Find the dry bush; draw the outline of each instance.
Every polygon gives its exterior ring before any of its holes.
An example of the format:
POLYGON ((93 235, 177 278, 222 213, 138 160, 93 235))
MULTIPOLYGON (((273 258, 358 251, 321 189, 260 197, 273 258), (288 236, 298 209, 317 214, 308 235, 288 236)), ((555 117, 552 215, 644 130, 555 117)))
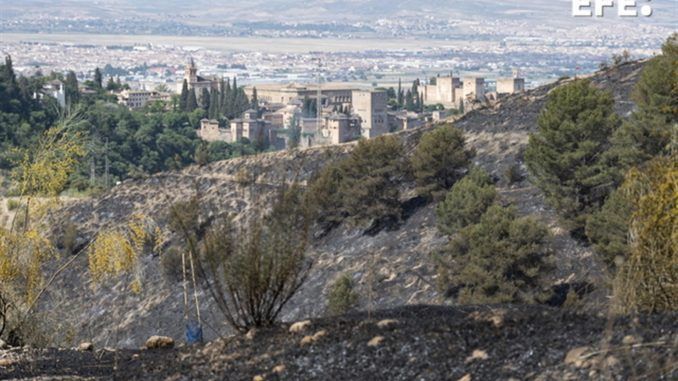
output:
POLYGON ((237 331, 246 331, 252 327, 270 326, 274 323, 284 307, 300 288, 309 274, 311 262, 307 255, 309 224, 311 220, 310 212, 303 202, 304 197, 300 186, 294 185, 280 191, 269 214, 253 216, 248 223, 237 227, 228 216, 212 222, 202 238, 196 231, 200 227, 181 217, 179 211, 171 211, 185 245, 187 255, 195 264, 201 283, 212 297, 228 323, 237 331))
POLYGON ((616 308, 622 312, 648 312, 675 311, 678 305, 678 157, 659 157, 640 168, 631 170, 627 176, 621 190, 629 195, 633 209, 630 226, 630 250, 628 258, 620 269, 615 282, 616 308))
POLYGON ((521 172, 520 166, 517 164, 515 164, 510 166, 506 169, 504 174, 505 180, 507 184, 512 185, 518 183, 520 183, 524 178, 521 172))
POLYGON ((77 226, 73 223, 67 223, 64 228, 62 235, 60 244, 66 254, 72 254, 75 252, 78 235, 78 230, 77 226))

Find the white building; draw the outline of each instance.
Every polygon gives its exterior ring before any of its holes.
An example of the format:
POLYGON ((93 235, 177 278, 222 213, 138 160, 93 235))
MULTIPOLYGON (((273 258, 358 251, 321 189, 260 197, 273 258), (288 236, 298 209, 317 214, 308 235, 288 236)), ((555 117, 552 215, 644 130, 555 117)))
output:
POLYGON ((65 86, 64 83, 58 80, 54 80, 45 84, 43 88, 43 93, 52 97, 56 99, 59 105, 63 108, 67 107, 66 106, 65 86))

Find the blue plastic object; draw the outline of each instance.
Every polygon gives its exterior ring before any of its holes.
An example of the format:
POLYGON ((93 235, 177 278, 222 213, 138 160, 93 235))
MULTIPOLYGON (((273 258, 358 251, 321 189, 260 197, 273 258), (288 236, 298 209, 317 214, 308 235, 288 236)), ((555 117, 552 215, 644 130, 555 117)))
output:
POLYGON ((201 325, 194 321, 190 321, 186 326, 186 339, 188 344, 191 345, 195 344, 199 344, 203 342, 203 331, 201 325))

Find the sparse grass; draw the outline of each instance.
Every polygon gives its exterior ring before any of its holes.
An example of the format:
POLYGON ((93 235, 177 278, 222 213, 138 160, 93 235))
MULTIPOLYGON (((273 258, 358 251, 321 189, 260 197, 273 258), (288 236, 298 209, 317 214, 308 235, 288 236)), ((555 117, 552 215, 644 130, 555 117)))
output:
POLYGON ((7 208, 9 211, 13 211, 17 210, 21 207, 21 203, 19 200, 13 199, 8 199, 7 202, 7 208))

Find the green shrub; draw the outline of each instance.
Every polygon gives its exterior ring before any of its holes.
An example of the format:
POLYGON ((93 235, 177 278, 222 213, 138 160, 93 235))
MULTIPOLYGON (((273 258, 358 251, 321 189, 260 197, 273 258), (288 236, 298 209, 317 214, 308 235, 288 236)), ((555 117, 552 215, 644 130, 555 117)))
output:
POLYGON ((593 214, 587 221, 586 230, 586 234, 593 246, 597 254, 601 256, 608 266, 612 267, 628 257, 629 249, 628 241, 629 229, 629 223, 632 212, 630 202, 623 191, 618 190, 613 192, 605 203, 601 210, 593 214))
POLYGON ((7 202, 7 208, 9 211, 13 211, 18 209, 22 206, 21 205, 20 201, 13 199, 8 199, 7 202))
POLYGON ((479 224, 470 225, 461 230, 437 256, 439 271, 439 285, 448 297, 453 289, 458 291, 457 302, 464 304, 503 303, 508 302, 534 302, 539 296, 536 291, 541 288, 540 277, 549 269, 550 251, 547 244, 549 232, 539 222, 529 217, 517 218, 513 208, 494 205, 481 217, 479 224))
POLYGON ((602 158, 601 153, 609 149, 609 139, 619 124, 619 119, 614 112, 614 100, 611 93, 596 88, 587 80, 578 80, 552 90, 547 102, 538 119, 538 132, 531 135, 525 155, 526 163, 534 179, 534 183, 543 191, 547 199, 557 210, 568 228, 577 236, 583 236, 585 223, 590 214, 598 210, 614 187, 614 178, 619 175, 617 169, 608 165, 602 158))
POLYGON ((496 191, 488 174, 481 168, 475 167, 471 169, 468 175, 455 184, 442 202, 437 206, 438 228, 442 233, 450 235, 463 228, 471 224, 477 223, 482 215, 494 202, 496 198, 496 191))
POLYGON ((339 315, 347 313, 356 306, 358 299, 358 295, 354 288, 352 279, 346 274, 342 274, 339 278, 335 280, 331 286, 327 301, 327 312, 331 315, 339 315))
POLYGON ((462 131, 448 124, 424 134, 416 148, 411 159, 412 170, 418 186, 417 191, 422 196, 436 198, 442 196, 458 179, 462 177, 473 156, 473 151, 465 149, 465 139, 462 131))

